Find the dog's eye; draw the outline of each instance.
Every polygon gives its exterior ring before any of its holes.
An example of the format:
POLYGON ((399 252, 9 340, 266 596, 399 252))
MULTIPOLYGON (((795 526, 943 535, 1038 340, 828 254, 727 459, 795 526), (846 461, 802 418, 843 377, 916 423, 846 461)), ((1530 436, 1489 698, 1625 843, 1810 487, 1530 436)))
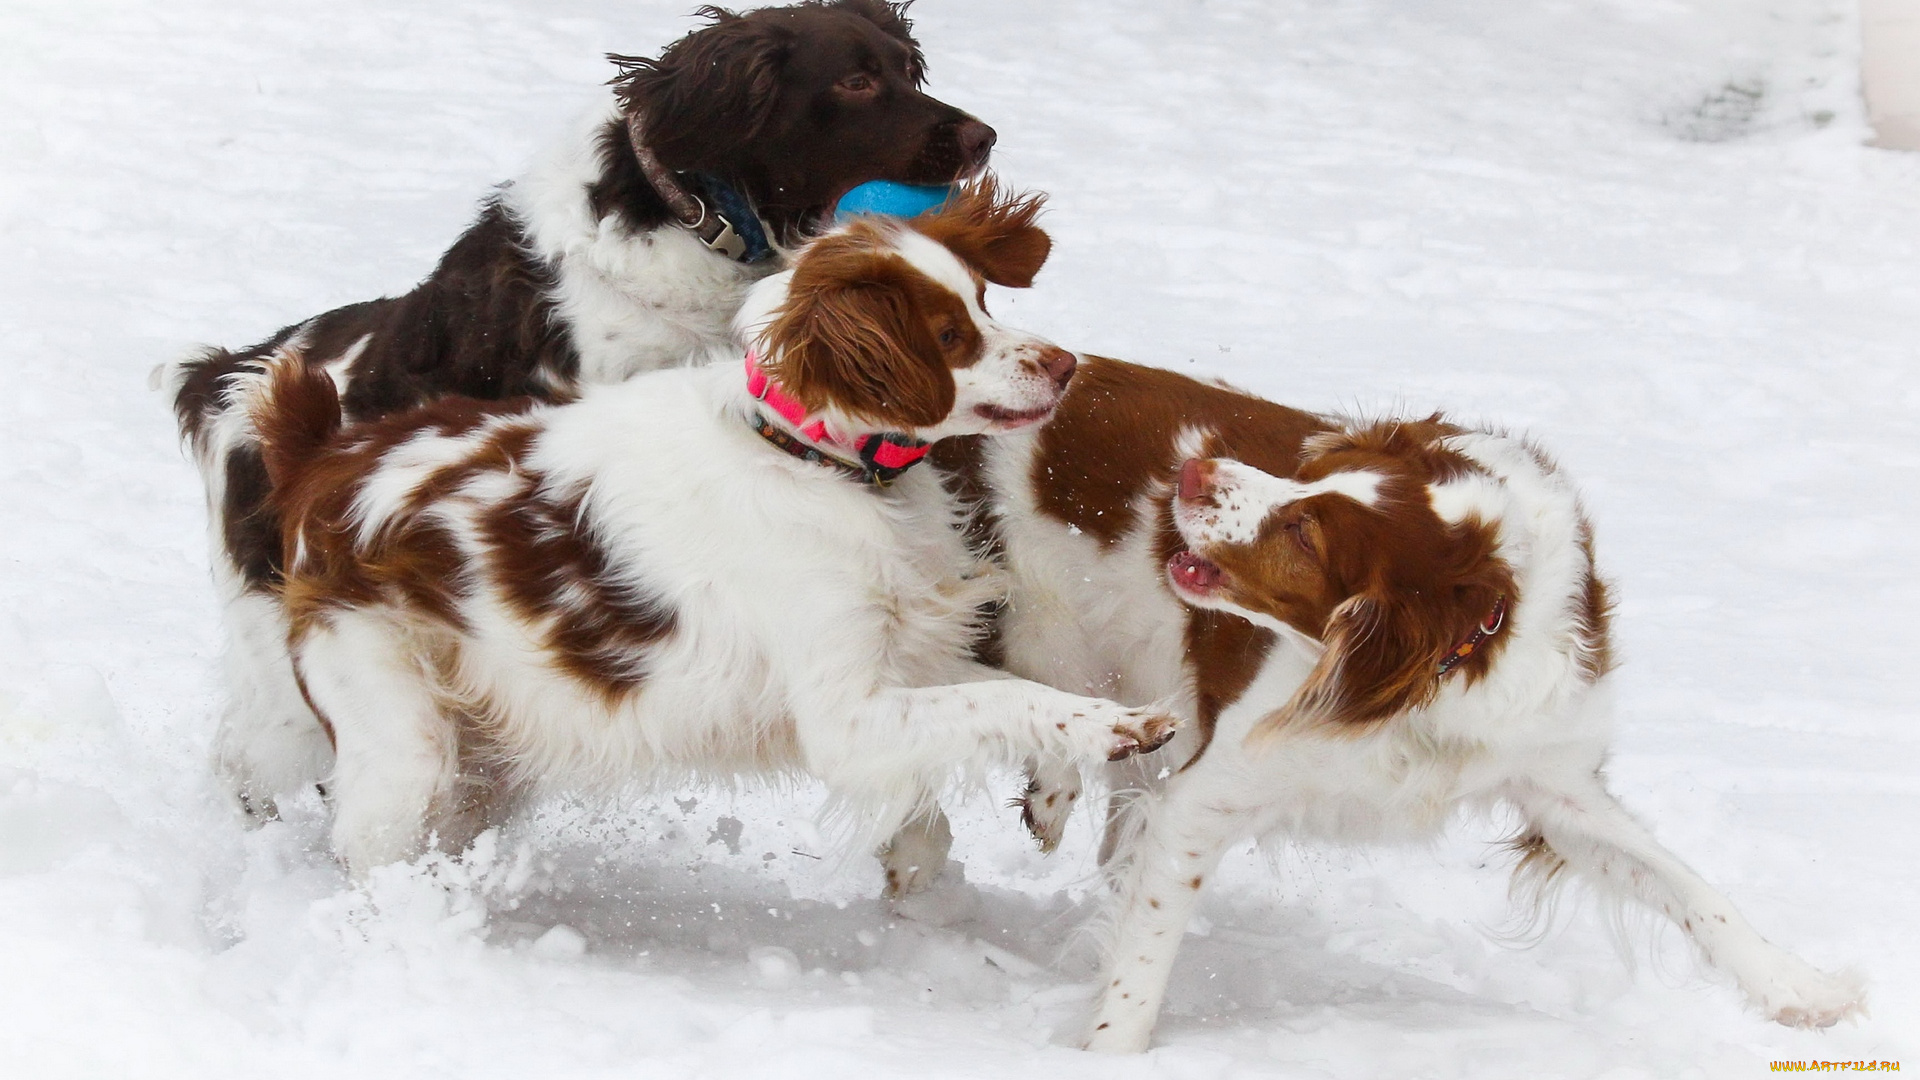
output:
POLYGON ((869 93, 876 89, 875 81, 871 76, 864 74, 856 74, 843 79, 839 84, 840 88, 848 92, 856 94, 864 94, 869 93))
POLYGON ((950 327, 941 331, 938 336, 938 343, 944 347, 949 347, 955 344, 958 340, 958 335, 955 330, 950 327))
POLYGON ((1284 524, 1284 530, 1291 540, 1305 553, 1310 556, 1317 556, 1317 551, 1308 527, 1313 519, 1304 516, 1284 524))

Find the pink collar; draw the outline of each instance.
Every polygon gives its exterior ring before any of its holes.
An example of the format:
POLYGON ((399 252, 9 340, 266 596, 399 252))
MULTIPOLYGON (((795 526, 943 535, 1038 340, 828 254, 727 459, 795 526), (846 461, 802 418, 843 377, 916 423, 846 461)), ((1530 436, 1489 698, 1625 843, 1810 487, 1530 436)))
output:
POLYGON ((748 393, 797 430, 797 440, 757 415, 749 418, 756 431, 774 445, 795 456, 843 469, 870 484, 884 487, 925 457, 931 445, 904 433, 886 432, 859 435, 848 441, 830 433, 824 420, 810 419, 807 408, 766 374, 755 351, 748 350, 744 358, 748 393))

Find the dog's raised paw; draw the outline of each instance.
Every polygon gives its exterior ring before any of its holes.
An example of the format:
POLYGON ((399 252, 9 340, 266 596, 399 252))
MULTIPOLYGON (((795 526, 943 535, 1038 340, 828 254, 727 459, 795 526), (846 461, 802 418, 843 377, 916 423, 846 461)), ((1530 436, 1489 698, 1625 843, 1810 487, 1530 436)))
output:
POLYGON ((1129 721, 1115 725, 1116 744, 1107 757, 1109 761, 1118 761, 1137 754, 1153 752, 1163 746, 1177 734, 1182 722, 1171 714, 1152 708, 1127 710, 1130 715, 1129 721))

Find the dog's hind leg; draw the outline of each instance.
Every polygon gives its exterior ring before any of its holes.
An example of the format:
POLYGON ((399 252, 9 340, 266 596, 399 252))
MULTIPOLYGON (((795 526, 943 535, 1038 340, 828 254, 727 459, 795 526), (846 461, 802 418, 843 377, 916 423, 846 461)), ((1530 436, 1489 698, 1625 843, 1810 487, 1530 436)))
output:
POLYGON ((221 591, 228 596, 223 619, 227 639, 224 663, 227 694, 213 748, 215 773, 250 821, 257 824, 277 817, 277 799, 316 786, 331 768, 333 750, 330 739, 300 692, 286 647, 287 633, 285 614, 277 598, 262 592, 248 591, 236 584, 221 591))
POLYGON ((915 894, 929 889, 945 868, 953 837, 949 821, 937 804, 903 824, 881 850, 880 857, 886 876, 885 898, 894 899, 915 894))
POLYGON ((1864 988, 1855 976, 1826 974, 1760 936, 1725 897, 1663 846, 1607 792, 1597 774, 1547 788, 1538 781, 1514 785, 1508 795, 1528 819, 1528 830, 1519 844, 1528 853, 1521 869, 1550 875, 1569 869, 1613 893, 1635 899, 1663 913, 1692 939, 1708 962, 1733 976, 1751 1003, 1771 1019, 1790 1027, 1821 1028, 1864 1012, 1864 988))
POLYGON ((335 768, 329 785, 335 806, 332 847, 357 880, 375 867, 415 856, 426 847, 430 825, 458 810, 459 734, 457 723, 445 715, 426 667, 388 620, 375 611, 357 610, 334 614, 308 632, 296 648, 296 661, 314 708, 333 726, 337 748, 335 768))

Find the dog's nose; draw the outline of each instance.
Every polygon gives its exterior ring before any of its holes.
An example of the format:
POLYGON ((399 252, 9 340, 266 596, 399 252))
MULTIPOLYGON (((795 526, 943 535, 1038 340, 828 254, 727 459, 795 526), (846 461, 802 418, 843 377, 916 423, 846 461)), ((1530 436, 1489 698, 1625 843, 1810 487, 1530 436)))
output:
POLYGON ((1063 390, 1077 368, 1077 360, 1074 353, 1053 346, 1040 359, 1041 367, 1050 379, 1063 390))
POLYGON ((1190 501, 1199 498, 1211 481, 1214 471, 1214 467, 1211 462, 1198 459, 1188 459, 1183 464, 1180 470, 1178 485, 1178 495, 1180 499, 1190 501))
POLYGON ((955 133, 962 160, 970 170, 985 165, 997 140, 997 134, 992 127, 974 118, 967 118, 955 133))

